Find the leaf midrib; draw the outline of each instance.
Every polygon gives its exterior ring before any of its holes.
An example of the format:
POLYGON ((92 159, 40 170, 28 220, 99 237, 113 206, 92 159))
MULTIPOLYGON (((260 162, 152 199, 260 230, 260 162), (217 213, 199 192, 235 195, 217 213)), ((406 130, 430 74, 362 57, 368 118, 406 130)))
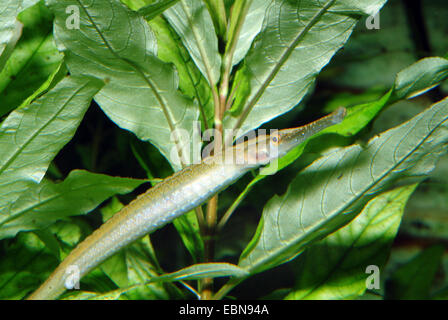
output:
MULTIPOLYGON (((172 133, 175 129, 175 122, 172 118, 168 109, 162 97, 159 93, 159 89, 146 75, 135 63, 127 59, 122 57, 117 53, 115 51, 104 36, 91 16, 88 11, 85 7, 80 0, 76 0, 86 14, 89 20, 99 36, 102 40, 104 44, 113 55, 118 59, 126 63, 139 74, 153 92, 158 102, 161 107, 169 127, 172 133)), ((182 159, 180 150, 182 150, 177 141, 175 141, 176 147, 180 158, 182 159)))
MULTIPOLYGON (((209 62, 208 56, 204 47, 198 35, 196 24, 192 21, 191 17, 191 13, 188 9, 188 7, 185 3, 185 0, 180 0, 180 2, 182 6, 182 8, 186 15, 188 20, 188 24, 192 30, 193 34, 195 40, 197 45, 207 73, 207 77, 210 83, 211 88, 215 85, 217 79, 214 79, 210 61, 209 62)), ((194 0, 197 1, 199 0, 194 0)))
POLYGON ((279 71, 280 69, 287 60, 299 43, 307 34, 310 29, 316 24, 321 16, 326 13, 336 0, 329 0, 325 5, 310 21, 301 31, 286 49, 280 58, 278 62, 274 67, 251 100, 249 102, 246 107, 243 111, 234 128, 235 131, 240 128, 266 89, 279 71))

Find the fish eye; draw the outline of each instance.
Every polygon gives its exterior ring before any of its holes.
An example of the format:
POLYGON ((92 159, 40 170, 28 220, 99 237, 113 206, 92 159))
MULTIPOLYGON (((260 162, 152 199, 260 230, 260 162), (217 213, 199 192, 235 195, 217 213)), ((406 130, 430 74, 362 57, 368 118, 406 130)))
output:
POLYGON ((273 143, 277 144, 279 142, 279 138, 277 134, 274 134, 271 139, 273 143))

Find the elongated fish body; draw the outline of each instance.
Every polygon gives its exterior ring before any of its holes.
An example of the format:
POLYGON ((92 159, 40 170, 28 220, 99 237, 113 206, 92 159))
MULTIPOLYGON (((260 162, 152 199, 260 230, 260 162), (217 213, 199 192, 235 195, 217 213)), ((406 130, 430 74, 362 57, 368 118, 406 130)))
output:
POLYGON ((111 218, 102 226, 88 237, 70 253, 54 272, 52 276, 41 286, 42 290, 38 290, 28 299, 53 299, 66 290, 65 281, 68 271, 76 270, 81 277, 98 265, 107 258, 124 247, 143 236, 159 228, 183 214, 195 208, 226 187, 245 173, 247 169, 243 166, 222 165, 201 163, 197 165, 192 165, 173 175, 151 188, 145 193, 139 196, 111 218))
MULTIPOLYGON (((55 299, 66 290, 66 282, 68 278, 74 271, 81 277, 119 250, 141 237, 159 228, 200 205, 219 192, 237 180, 248 171, 263 165, 276 158, 283 155, 312 135, 325 128, 341 121, 345 114, 345 109, 340 109, 332 114, 303 127, 292 129, 281 130, 275 137, 266 136, 263 144, 259 143, 259 138, 245 142, 243 158, 257 160, 244 162, 240 161, 229 162, 224 160, 217 155, 207 158, 199 164, 189 166, 162 181, 134 200, 122 209, 76 247, 64 260, 49 277, 28 299, 55 299), (274 155, 270 153, 273 143, 278 147, 274 155), (259 144, 260 148, 249 147, 259 144)), ((231 148, 237 151, 238 145, 231 148)))

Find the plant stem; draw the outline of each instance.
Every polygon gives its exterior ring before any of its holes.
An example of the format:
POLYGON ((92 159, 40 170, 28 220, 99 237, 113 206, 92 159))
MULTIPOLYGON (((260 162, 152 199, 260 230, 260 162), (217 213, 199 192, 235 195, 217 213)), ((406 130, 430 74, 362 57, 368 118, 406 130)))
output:
MULTIPOLYGON (((206 232, 204 236, 204 248, 205 262, 214 262, 214 238, 217 220, 218 199, 218 195, 216 195, 210 199, 207 205, 206 222, 206 232)), ((203 300, 210 300, 213 295, 213 278, 204 278, 201 284, 201 296, 203 300)))
POLYGON ((242 0, 237 3, 235 3, 232 9, 232 15, 230 20, 230 24, 227 31, 227 42, 225 51, 223 59, 222 74, 222 79, 220 89, 221 115, 224 116, 224 113, 229 106, 228 99, 228 94, 230 79, 230 73, 231 73, 234 54, 236 49, 239 37, 247 12, 252 0, 242 0))
MULTIPOLYGON (((232 63, 234 54, 244 19, 247 13, 247 9, 251 1, 242 1, 240 10, 236 10, 237 17, 231 17, 231 19, 236 19, 234 24, 229 27, 225 16, 225 10, 223 0, 208 0, 206 2, 210 9, 212 5, 218 7, 217 13, 219 17, 224 19, 225 25, 225 30, 231 33, 226 35, 228 41, 223 59, 222 74, 219 87, 219 94, 214 86, 212 86, 213 97, 214 99, 215 109, 215 128, 218 132, 221 139, 214 139, 214 152, 218 152, 224 148, 222 137, 223 137, 223 127, 222 123, 225 111, 228 104, 229 85, 230 81, 230 75, 232 68, 232 63)), ((212 262, 214 259, 214 248, 215 234, 218 230, 217 226, 218 218, 218 195, 216 195, 209 200, 207 207, 206 220, 206 230, 204 242, 205 250, 205 262, 212 262)), ((213 278, 205 278, 201 284, 201 293, 202 299, 212 299, 213 295, 213 278)))
POLYGON ((202 233, 200 234, 205 234, 205 221, 203 211, 201 206, 200 206, 196 208, 195 207, 195 211, 198 222, 200 232, 202 233))
MULTIPOLYGON (((214 236, 216 228, 217 221, 218 201, 218 195, 214 195, 209 201, 207 205, 207 210, 205 220, 204 244, 204 248, 205 262, 213 262, 214 258, 214 236)), ((213 278, 204 278, 201 283, 201 296, 203 300, 211 300, 213 293, 213 278)), ((217 99, 214 99, 215 105, 215 129, 219 132, 222 138, 222 115, 220 111, 221 109, 221 100, 217 99)), ((216 152, 222 148, 222 139, 214 139, 214 152, 216 152)))
POLYGON ((229 292, 236 286, 246 278, 231 278, 225 285, 224 284, 214 296, 213 294, 212 300, 220 300, 224 298, 227 294, 229 292))

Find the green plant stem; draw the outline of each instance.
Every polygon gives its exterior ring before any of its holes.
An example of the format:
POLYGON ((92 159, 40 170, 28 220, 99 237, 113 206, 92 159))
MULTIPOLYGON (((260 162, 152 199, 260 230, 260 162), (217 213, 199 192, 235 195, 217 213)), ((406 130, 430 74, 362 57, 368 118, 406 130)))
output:
POLYGON ((227 294, 229 292, 240 283, 246 279, 247 278, 231 278, 228 282, 221 287, 216 294, 213 295, 212 300, 220 300, 224 298, 227 294))
POLYGON ((224 111, 224 112, 230 109, 232 105, 235 98, 235 95, 240 83, 236 83, 233 87, 231 91, 229 96, 228 96, 224 111))
POLYGON ((198 46, 199 52, 203 61, 205 67, 207 80, 208 80, 212 92, 215 108, 215 124, 218 123, 222 126, 221 121, 219 118, 219 96, 217 87, 215 83, 216 83, 212 70, 207 54, 203 46, 201 38, 197 32, 197 27, 192 19, 188 15, 189 10, 187 4, 182 0, 180 2, 184 11, 187 15, 188 23, 192 31, 193 36, 198 46), (218 113, 218 118, 216 117, 218 113))
POLYGON ((238 41, 247 12, 252 0, 243 1, 233 5, 238 7, 234 7, 231 14, 237 14, 237 17, 235 18, 231 15, 231 21, 237 21, 233 24, 229 25, 227 32, 227 37, 228 41, 226 47, 223 59, 222 78, 220 89, 219 93, 220 93, 221 114, 221 118, 223 118, 224 113, 229 106, 228 95, 230 80, 230 75, 232 68, 232 64, 234 55, 237 45, 238 41))
POLYGON ((205 234, 205 221, 203 211, 201 206, 200 206, 196 208, 195 207, 195 211, 198 222, 199 227, 201 234, 205 234))
MULTIPOLYGON (((214 258, 214 235, 216 230, 218 207, 218 194, 217 194, 211 198, 207 204, 207 210, 205 220, 204 241, 204 256, 205 262, 213 262, 214 258)), ((201 283, 201 298, 204 300, 211 300, 213 293, 213 278, 204 278, 201 283)), ((222 126, 222 116, 220 111, 221 107, 220 100, 216 101, 215 99, 215 130, 219 131, 221 138, 223 129, 222 126)), ((222 139, 215 139, 214 144, 214 151, 222 149, 222 139)))
MULTIPOLYGON (((223 132, 222 121, 228 102, 228 95, 230 79, 230 75, 232 68, 232 62, 241 29, 251 0, 242 2, 242 9, 238 10, 235 27, 230 29, 231 34, 228 34, 229 41, 227 45, 223 60, 222 75, 219 88, 219 97, 217 94, 216 87, 212 86, 215 108, 215 129, 219 132, 221 137, 223 132)), ((213 262, 214 258, 214 245, 215 233, 220 229, 217 228, 218 216, 218 195, 216 195, 208 201, 206 217, 206 230, 204 242, 205 250, 205 262, 213 262)), ((201 284, 201 293, 202 299, 211 299, 213 295, 213 278, 205 278, 201 284)), ((220 150, 224 147, 222 139, 214 139, 214 151, 220 150)), ((208 3, 224 8, 224 20, 225 18, 225 8, 221 6, 223 0, 205 1, 208 3)), ((239 203, 236 203, 232 211, 236 208, 239 203)), ((226 27, 227 30, 227 22, 226 27)))
MULTIPOLYGON (((205 262, 214 262, 214 236, 216 227, 217 219, 218 195, 216 195, 210 199, 207 205, 206 222, 206 232, 204 236, 204 250, 205 262)), ((204 278, 201 283, 201 296, 202 300, 210 300, 213 295, 213 278, 204 278)))
MULTIPOLYGON (((207 205, 207 210, 205 219, 204 238, 204 247, 205 262, 213 262, 214 258, 214 237, 217 221, 218 199, 218 195, 216 195, 210 199, 207 205)), ((215 129, 219 132, 221 136, 223 131, 222 124, 221 101, 218 97, 216 86, 213 86, 212 90, 214 99, 215 113, 214 117, 215 129)), ((210 300, 213 294, 213 278, 204 278, 201 283, 201 298, 204 300, 210 300)), ((214 139, 214 151, 222 149, 222 139, 214 139)))

